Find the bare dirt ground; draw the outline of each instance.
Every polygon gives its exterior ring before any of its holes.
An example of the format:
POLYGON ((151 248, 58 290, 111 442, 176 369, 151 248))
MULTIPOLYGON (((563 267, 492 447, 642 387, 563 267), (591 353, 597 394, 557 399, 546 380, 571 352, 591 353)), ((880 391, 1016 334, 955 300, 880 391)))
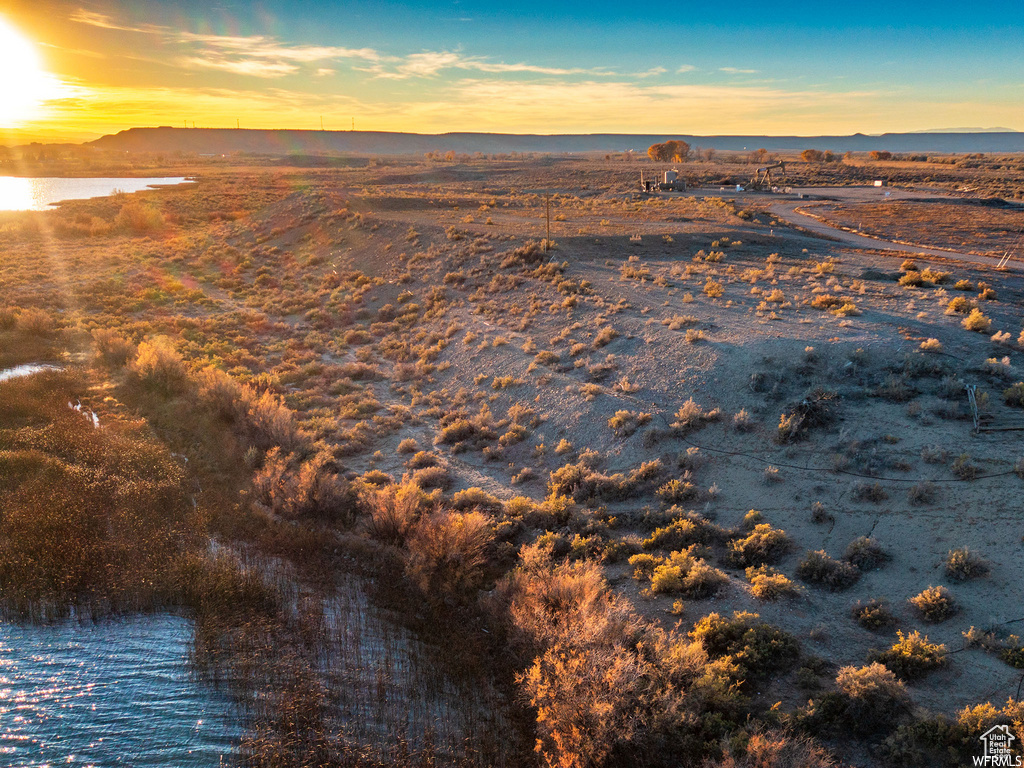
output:
MULTIPOLYGON (((536 409, 543 422, 524 442, 506 447, 494 461, 463 452, 447 458, 462 486, 479 486, 506 499, 519 493, 542 499, 549 473, 587 448, 599 451, 602 472, 623 472, 658 457, 671 469, 678 454, 697 446, 702 460, 692 476, 701 489, 696 509, 724 526, 737 526, 750 508, 789 535, 795 546, 777 566, 791 577, 805 551, 822 549, 837 557, 859 536, 874 537, 892 558, 842 593, 803 584, 796 599, 767 603, 753 599, 741 571, 731 570, 729 587, 712 599, 685 602, 684 627, 710 611, 752 610, 800 637, 810 650, 837 666, 864 664, 870 649, 888 646, 894 635, 863 630, 849 614, 856 601, 888 599, 903 631, 920 630, 952 651, 949 667, 912 686, 915 702, 949 714, 973 701, 1003 700, 1016 692, 1019 673, 981 649, 968 649, 961 633, 973 626, 1010 631, 1020 622, 1024 587, 1017 568, 1022 549, 1016 500, 1021 482, 1011 471, 1020 454, 1018 432, 973 434, 965 391, 947 400, 937 392, 947 376, 987 389, 997 418, 1013 418, 999 396, 1004 383, 984 370, 985 359, 1009 355, 1015 377, 1017 346, 990 342, 991 331, 1021 332, 1020 279, 1013 273, 992 271, 954 253, 915 249, 953 277, 992 285, 998 298, 980 304, 995 323, 986 335, 962 329, 959 316, 944 315, 952 285, 906 289, 895 282, 903 250, 888 256, 852 249, 845 240, 885 247, 876 241, 839 234, 840 242, 822 241, 771 223, 740 219, 732 206, 712 195, 633 201, 614 194, 584 196, 561 175, 523 169, 516 188, 555 192, 552 260, 567 263, 561 279, 590 285, 567 311, 532 282, 493 296, 487 287, 497 272, 482 259, 457 290, 467 299, 464 309, 446 316, 465 325, 442 358, 452 364, 436 381, 442 389, 484 392, 497 416, 518 403, 536 409), (841 404, 835 424, 791 446, 775 442, 780 413, 818 386, 839 392, 841 404), (939 624, 925 622, 906 601, 931 584, 948 584, 962 608, 955 618, 939 624), (990 577, 961 584, 950 582, 941 566, 949 550, 967 546, 993 563, 990 577), (684 438, 670 428, 675 410, 688 398, 724 413, 722 420, 684 438), (651 414, 652 420, 628 437, 616 435, 607 423, 619 411, 651 414), (856 306, 845 318, 809 305, 818 294, 836 295, 856 306), (980 468, 978 480, 958 480, 949 467, 962 454, 980 468), (702 338, 692 341, 667 325, 678 315, 690 315, 702 338), (558 363, 530 371, 536 349, 557 353, 558 363), (912 504, 907 492, 924 483, 935 493, 927 502, 912 504), (732 416, 745 409, 753 425, 742 433, 733 428, 732 416), (602 328, 613 327, 616 338, 599 348, 594 341, 602 328), (605 363, 611 371, 595 385, 587 369, 605 363), (823 504, 832 521, 813 523, 813 503, 823 504), (711 298, 703 290, 709 280, 723 283, 723 295, 711 298), (500 376, 524 382, 506 390, 491 389, 500 376), (919 352, 923 340, 940 341, 942 352, 919 352), (875 501, 863 497, 863 483, 881 486, 875 501), (563 439, 573 447, 561 456, 552 450, 563 439), (721 251, 721 260, 709 262, 696 254, 721 251), (888 393, 894 378, 911 391, 888 393), (921 458, 935 446, 943 459, 921 458), (543 295, 541 312, 526 310, 543 295)), ((393 211, 370 196, 366 203, 381 220, 423 231, 451 228, 494 244, 544 236, 543 201, 503 187, 495 178, 474 195, 471 184, 444 189, 459 209, 393 211)), ((608 574, 647 616, 675 624, 674 595, 646 595, 624 564, 608 566, 608 574)), ((603 505, 611 516, 627 517, 659 504, 654 496, 603 505)), ((400 475, 404 468, 388 442, 376 467, 400 475)), ((783 685, 762 695, 796 703, 801 694, 783 685)), ((627 527, 615 530, 614 537, 640 536, 627 527)), ((426 444, 431 430, 411 432, 426 444)), ((391 200, 404 190, 381 190, 391 200)), ((424 185, 428 199, 441 190, 424 185)))
POLYGON ((835 188, 823 189, 793 190, 818 199, 824 198, 831 202, 788 200, 772 203, 770 210, 782 219, 815 234, 856 248, 902 252, 914 255, 943 257, 992 266, 1002 264, 1002 256, 1009 254, 1008 267, 1014 269, 1013 263, 1021 259, 1019 231, 1009 231, 1006 227, 1020 227, 1024 221, 1024 212, 1015 206, 995 212, 1007 221, 998 233, 977 232, 980 207, 931 193, 881 188, 835 188), (918 222, 912 221, 912 214, 921 213, 930 204, 939 210, 927 210, 918 222), (971 250, 969 246, 977 246, 980 242, 987 246, 985 251, 971 250))
POLYGON ((815 206, 813 214, 836 226, 859 229, 876 237, 953 249, 961 253, 999 257, 1009 253, 1013 259, 1021 259, 1021 233, 1024 226, 1024 210, 1015 205, 1000 206, 994 201, 978 201, 970 204, 941 197, 931 197, 917 200, 903 200, 846 207, 843 203, 815 206))

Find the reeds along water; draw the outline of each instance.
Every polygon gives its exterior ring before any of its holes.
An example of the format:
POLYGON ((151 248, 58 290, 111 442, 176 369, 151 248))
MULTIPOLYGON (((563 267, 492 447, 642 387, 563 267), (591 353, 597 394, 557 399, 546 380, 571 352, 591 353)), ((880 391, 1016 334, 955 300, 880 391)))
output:
POLYGON ((256 573, 283 598, 277 624, 214 618, 197 624, 195 661, 202 671, 225 685, 237 695, 251 729, 241 748, 246 762, 255 765, 306 764, 314 753, 323 765, 503 765, 504 738, 516 738, 511 725, 503 720, 504 704, 488 681, 470 676, 460 680, 442 661, 440 650, 403 625, 403 618, 379 605, 365 576, 350 573, 338 574, 332 594, 297 587, 296 571, 284 560, 268 558, 250 552, 238 561, 242 572, 256 573))
MULTIPOLYGON (((409 617, 423 601, 410 599, 417 589, 402 576, 402 557, 392 552, 385 568, 339 575, 325 545, 338 532, 306 519, 286 521, 236 496, 211 496, 196 505, 187 490, 193 487, 183 463, 153 437, 144 423, 105 417, 101 430, 66 406, 88 390, 87 378, 73 371, 50 371, 3 383, 5 397, 0 403, 0 473, 6 492, 0 501, 0 611, 38 622, 72 614, 92 617, 160 610, 183 612, 194 618, 192 664, 197 675, 223 687, 237 704, 249 732, 240 745, 239 761, 256 766, 502 764, 506 735, 514 733, 501 714, 506 709, 479 664, 458 670, 450 661, 435 629, 429 635, 417 633, 437 617, 409 617), (220 530, 245 532, 244 538, 210 546, 209 523, 215 519, 220 530), (374 578, 390 582, 392 609, 373 587, 374 578)), ((158 396, 165 399, 176 389, 166 386, 158 396)), ((196 417, 196 428, 213 422, 196 417)))

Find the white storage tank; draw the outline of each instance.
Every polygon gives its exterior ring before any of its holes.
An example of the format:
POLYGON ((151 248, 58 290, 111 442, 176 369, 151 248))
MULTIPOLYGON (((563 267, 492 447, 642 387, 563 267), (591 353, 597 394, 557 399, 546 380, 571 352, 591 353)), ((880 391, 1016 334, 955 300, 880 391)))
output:
POLYGON ((676 169, 665 171, 664 176, 664 183, 669 184, 674 184, 677 178, 678 173, 676 169))

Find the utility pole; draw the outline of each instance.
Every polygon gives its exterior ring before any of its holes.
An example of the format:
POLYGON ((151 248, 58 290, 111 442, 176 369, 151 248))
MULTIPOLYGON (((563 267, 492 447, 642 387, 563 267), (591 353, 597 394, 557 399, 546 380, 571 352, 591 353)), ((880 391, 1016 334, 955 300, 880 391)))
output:
POLYGON ((236 129, 240 129, 240 119, 238 118, 236 118, 236 129))
POLYGON ((321 127, 321 131, 325 131, 324 130, 323 116, 321 114, 320 119, 321 127))
POLYGON ((352 127, 351 129, 354 133, 355 127, 355 120, 353 116, 351 125, 352 127))
POLYGON ((551 236, 550 199, 550 195, 546 195, 546 232, 545 251, 549 250, 550 246, 551 236))

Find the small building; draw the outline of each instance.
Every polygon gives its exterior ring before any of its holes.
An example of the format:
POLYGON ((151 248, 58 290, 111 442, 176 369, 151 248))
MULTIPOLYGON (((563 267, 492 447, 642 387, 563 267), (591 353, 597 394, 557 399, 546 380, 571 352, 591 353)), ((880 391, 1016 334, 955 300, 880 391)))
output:
POLYGON ((662 192, 685 192, 687 188, 685 179, 681 178, 677 169, 671 169, 663 173, 663 180, 659 182, 654 182, 644 179, 642 170, 641 173, 641 188, 645 193, 662 192))
POLYGON ((887 185, 887 181, 885 180, 875 180, 872 184, 876 187, 886 187, 887 185))

